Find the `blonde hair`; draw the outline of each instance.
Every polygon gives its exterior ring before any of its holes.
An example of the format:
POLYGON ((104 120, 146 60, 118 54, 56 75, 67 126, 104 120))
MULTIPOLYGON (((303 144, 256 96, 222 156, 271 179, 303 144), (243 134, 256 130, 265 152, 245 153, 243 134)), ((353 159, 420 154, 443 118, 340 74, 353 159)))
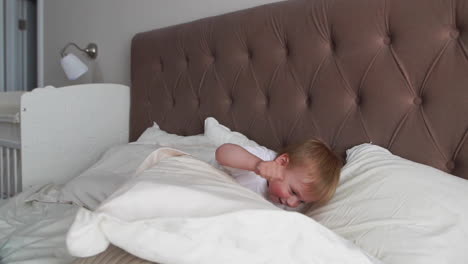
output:
POLYGON ((303 180, 305 194, 312 194, 320 196, 319 200, 309 204, 306 209, 314 208, 322 205, 328 202, 334 195, 339 182, 340 172, 343 165, 343 161, 327 144, 320 140, 316 139, 309 139, 300 144, 289 146, 282 151, 281 154, 288 154, 289 158, 289 162, 288 166, 306 166, 309 170, 308 174, 309 178, 303 180))

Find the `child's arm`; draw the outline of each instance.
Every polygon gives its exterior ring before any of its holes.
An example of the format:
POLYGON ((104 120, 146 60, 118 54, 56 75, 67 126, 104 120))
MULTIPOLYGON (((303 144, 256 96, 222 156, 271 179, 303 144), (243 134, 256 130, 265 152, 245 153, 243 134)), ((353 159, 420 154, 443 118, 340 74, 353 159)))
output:
POLYGON ((280 180, 284 179, 284 167, 279 164, 279 162, 273 161, 264 161, 238 145, 227 143, 229 144, 224 144, 217 148, 216 153, 216 159, 219 164, 233 168, 241 169, 255 172, 255 173, 268 180, 280 180))
POLYGON ((256 171, 258 165, 262 160, 256 156, 252 154, 240 146, 239 145, 229 144, 224 144, 217 148, 216 153, 216 158, 217 162, 221 165, 239 169, 247 170, 252 171, 256 171))

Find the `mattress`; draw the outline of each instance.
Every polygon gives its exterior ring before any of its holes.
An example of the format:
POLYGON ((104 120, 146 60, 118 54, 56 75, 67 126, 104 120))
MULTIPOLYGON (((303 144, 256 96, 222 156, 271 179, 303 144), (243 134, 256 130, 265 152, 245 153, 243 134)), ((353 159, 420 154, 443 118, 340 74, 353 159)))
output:
POLYGON ((92 263, 107 264, 139 264, 156 263, 142 259, 130 254, 123 250, 115 246, 111 245, 107 250, 95 256, 86 258, 81 258, 76 260, 71 264, 88 264, 92 263))

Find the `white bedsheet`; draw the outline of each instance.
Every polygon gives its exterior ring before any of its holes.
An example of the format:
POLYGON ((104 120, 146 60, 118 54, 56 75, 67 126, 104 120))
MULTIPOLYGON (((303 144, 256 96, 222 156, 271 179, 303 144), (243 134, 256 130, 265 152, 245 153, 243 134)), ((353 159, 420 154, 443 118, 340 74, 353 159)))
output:
POLYGON ((68 252, 65 245, 65 236, 74 218, 78 207, 73 205, 30 201, 40 197, 44 200, 54 200, 55 187, 51 185, 41 187, 34 187, 1 204, 0 209, 0 263, 5 264, 9 263, 22 264, 62 264, 71 263, 74 258, 68 252))
POLYGON ((175 150, 166 148, 155 151, 147 158, 138 171, 136 177, 125 184, 93 212, 81 208, 67 236, 67 245, 73 255, 83 257, 92 256, 103 251, 112 243, 137 256, 154 262, 183 264, 198 263, 209 264, 252 263, 365 264, 376 264, 381 262, 375 260, 350 242, 345 240, 306 216, 298 213, 280 210, 257 194, 239 185, 231 177, 203 162, 175 150))

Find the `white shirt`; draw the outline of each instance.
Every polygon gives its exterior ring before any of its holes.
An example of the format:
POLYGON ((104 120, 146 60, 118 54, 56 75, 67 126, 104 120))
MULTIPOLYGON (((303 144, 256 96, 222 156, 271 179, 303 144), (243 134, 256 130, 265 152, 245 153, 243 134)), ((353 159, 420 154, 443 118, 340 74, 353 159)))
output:
MULTIPOLYGON (((268 195, 267 180, 258 175, 254 172, 225 166, 224 167, 237 182, 241 185, 261 195, 266 199, 268 199, 268 195)), ((258 146, 260 147, 242 147, 246 150, 252 154, 265 161, 271 161, 275 159, 277 155, 277 153, 264 147, 258 146)))
MULTIPOLYGON (((261 195, 267 200, 269 200, 268 193, 268 189, 267 180, 258 175, 254 172, 240 169, 223 166, 238 183, 243 186, 261 195)), ((272 161, 277 157, 277 153, 265 147, 260 146, 258 147, 242 147, 246 150, 252 154, 265 161, 272 161)), ((274 205, 284 210, 291 211, 301 211, 302 206, 295 208, 289 207, 285 205, 274 203, 274 205)))

